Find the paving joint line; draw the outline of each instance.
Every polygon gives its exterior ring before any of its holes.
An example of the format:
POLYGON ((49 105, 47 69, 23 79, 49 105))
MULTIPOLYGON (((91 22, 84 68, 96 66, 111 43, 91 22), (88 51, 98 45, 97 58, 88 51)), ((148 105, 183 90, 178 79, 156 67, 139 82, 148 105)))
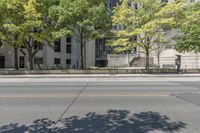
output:
MULTIPOLYGON (((182 82, 178 83, 179 85, 184 86, 185 86, 197 89, 198 90, 200 90, 200 87, 191 85, 185 84, 187 83, 180 83, 182 82)), ((193 81, 192 80, 192 82, 193 82, 193 81)), ((190 81, 190 83, 191 83, 191 82, 190 81)))
POLYGON ((194 105, 200 108, 200 105, 192 102, 192 101, 189 100, 181 97, 174 94, 172 94, 170 95, 176 98, 186 102, 194 105))
POLYGON ((75 102, 85 90, 89 85, 89 82, 87 82, 87 83, 78 93, 73 99, 71 102, 64 111, 59 117, 55 123, 54 123, 53 127, 55 127, 58 123, 69 110, 71 106, 72 108, 72 106, 75 102))

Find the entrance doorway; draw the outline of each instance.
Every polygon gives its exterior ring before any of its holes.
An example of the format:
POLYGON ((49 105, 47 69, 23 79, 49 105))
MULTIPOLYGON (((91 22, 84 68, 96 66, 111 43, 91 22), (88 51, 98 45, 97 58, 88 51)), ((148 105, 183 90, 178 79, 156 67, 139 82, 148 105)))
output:
POLYGON ((19 61, 19 67, 21 68, 25 68, 25 61, 24 56, 20 56, 19 61))
POLYGON ((5 56, 0 56, 0 68, 5 68, 5 56))

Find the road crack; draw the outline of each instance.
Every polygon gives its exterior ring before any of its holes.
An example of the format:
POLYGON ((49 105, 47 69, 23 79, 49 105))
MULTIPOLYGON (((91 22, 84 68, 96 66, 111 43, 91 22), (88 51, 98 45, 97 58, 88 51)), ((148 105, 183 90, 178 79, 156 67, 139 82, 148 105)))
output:
POLYGON ((172 96, 176 98, 189 103, 199 107, 200 109, 200 105, 192 102, 192 101, 189 100, 180 96, 173 94, 171 94, 172 96))
POLYGON ((72 106, 77 100, 80 96, 86 89, 89 85, 89 81, 77 94, 66 108, 63 113, 62 113, 58 119, 55 123, 54 126, 57 125, 58 122, 62 120, 63 116, 67 113, 72 106))

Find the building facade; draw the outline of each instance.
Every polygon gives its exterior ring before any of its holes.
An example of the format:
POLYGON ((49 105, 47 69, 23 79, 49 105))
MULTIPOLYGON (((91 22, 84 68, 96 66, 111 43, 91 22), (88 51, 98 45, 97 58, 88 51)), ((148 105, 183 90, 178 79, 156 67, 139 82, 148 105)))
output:
MULTIPOLYGON (((54 42, 51 46, 45 44, 41 47, 39 52, 36 55, 34 60, 36 69, 79 69, 81 66, 80 44, 75 37, 70 38, 63 38, 54 42)), ((86 68, 95 67, 145 67, 145 54, 140 53, 140 47, 134 48, 131 52, 115 55, 113 52, 112 48, 106 46, 106 38, 101 38, 88 42, 86 46, 86 68)), ((160 59, 160 64, 161 68, 173 68, 177 67, 175 63, 176 55, 181 55, 181 64, 182 68, 200 68, 200 53, 178 53, 175 49, 175 41, 171 40, 169 44, 165 47, 161 54, 160 59)), ((0 68, 14 68, 14 49, 9 46, 3 46, 0 50, 0 68)), ((28 60, 26 56, 25 56, 18 50, 19 55, 18 57, 19 65, 20 69, 26 69, 28 60)), ((150 55, 150 66, 157 66, 158 58, 153 50, 150 55)), ((108 0, 107 6, 112 10, 119 2, 119 0, 108 0)), ((173 30, 168 32, 167 37, 171 37, 177 35, 176 31, 173 30)), ((123 27, 119 26, 115 26, 112 30, 119 30, 123 27)), ((170 2, 170 0, 164 2, 170 2)))
MULTIPOLYGON (((105 40, 101 39, 103 40, 97 40, 96 43, 96 66, 99 67, 106 67, 104 66, 111 67, 145 67, 145 55, 141 52, 141 48, 139 47, 135 48, 128 53, 118 54, 112 54, 112 49, 108 47, 105 46, 105 40)), ((165 45, 160 53, 159 61, 160 59, 160 64, 159 64, 161 68, 176 68, 176 62, 177 56, 178 54, 181 58, 181 68, 200 68, 200 53, 196 53, 192 52, 188 53, 180 53, 176 51, 175 43, 177 43, 175 41, 171 39, 175 36, 176 36, 177 32, 176 30, 170 30, 172 31, 167 31, 167 33, 166 38, 170 38, 170 41, 166 46, 165 45)), ((158 65, 158 58, 156 52, 158 51, 151 51, 150 56, 150 66, 155 67, 159 66, 158 65)), ((120 0, 111 0, 108 6, 111 9, 116 6, 119 1, 120 0)), ((113 30, 119 30, 122 28, 120 25, 113 27, 112 31, 113 30)), ((162 2, 172 2, 175 0, 162 0, 162 2)), ((200 1, 200 0, 190 0, 190 2, 196 2, 200 1)), ((135 8, 139 8, 139 4, 134 4, 135 8)))
MULTIPOLYGON (((73 38, 63 38, 56 41, 50 45, 46 44, 39 48, 40 49, 38 53, 36 55, 34 59, 34 68, 37 69, 80 69, 81 65, 80 58, 81 60, 80 49, 80 44, 75 37, 71 37, 73 38)), ((0 68, 3 68, 10 69, 14 68, 14 51, 13 47, 9 46, 2 46, 0 49, 0 68)), ((91 41, 87 43, 86 48, 86 68, 93 67, 95 66, 95 41, 91 41)), ((28 57, 23 55, 18 49, 18 56, 19 68, 22 69, 26 69, 28 66, 27 61, 28 63, 28 57)), ((26 49, 21 48, 26 52, 27 53, 26 49)))
MULTIPOLYGON (((62 38, 62 39, 55 41, 55 43, 51 45, 44 44, 43 47, 38 48, 40 49, 38 53, 36 55, 34 61, 34 65, 36 69, 57 69, 76 68, 80 68, 80 62, 79 53, 81 53, 76 50, 80 49, 78 44, 77 46, 76 44, 77 44, 75 39, 73 38, 62 38)), ((3 46, 0 50, 0 68, 14 68, 14 51, 13 47, 9 46, 3 46)), ((18 54, 19 52, 18 56, 19 68, 23 69, 28 67, 27 66, 28 58, 21 53, 19 49, 18 54)), ((27 52, 26 50, 23 51, 27 52)))

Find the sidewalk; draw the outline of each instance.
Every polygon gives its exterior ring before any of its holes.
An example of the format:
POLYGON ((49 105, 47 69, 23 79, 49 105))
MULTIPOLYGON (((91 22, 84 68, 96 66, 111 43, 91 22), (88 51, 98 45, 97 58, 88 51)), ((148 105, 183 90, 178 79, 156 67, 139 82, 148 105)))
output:
POLYGON ((196 81, 200 82, 200 74, 153 74, 119 74, 115 75, 103 74, 90 74, 92 75, 86 74, 77 74, 75 75, 0 75, 0 84, 4 84, 2 83, 8 84, 13 82, 22 84, 27 83, 42 83, 48 84, 72 82, 82 82, 86 83, 99 82, 112 82, 113 84, 117 82, 121 83, 124 82, 139 82, 137 83, 144 82, 153 82, 151 83, 158 82, 191 82, 196 81))
POLYGON ((29 75, 31 74, 27 74, 25 75, 0 75, 0 78, 126 78, 143 77, 175 77, 173 78, 178 77, 200 77, 200 74, 33 74, 29 75))
POLYGON ((148 70, 142 69, 97 69, 77 70, 73 69, 65 70, 1 70, 0 68, 0 77, 4 78, 7 77, 21 77, 19 78, 28 77, 35 77, 40 78, 45 77, 64 77, 68 78, 72 77, 76 78, 77 77, 118 77, 131 77, 156 76, 175 76, 179 75, 184 76, 193 76, 197 74, 199 74, 200 77, 200 69, 190 69, 182 70, 184 74, 176 74, 176 70, 174 69, 159 69, 161 70, 153 69, 148 70))

